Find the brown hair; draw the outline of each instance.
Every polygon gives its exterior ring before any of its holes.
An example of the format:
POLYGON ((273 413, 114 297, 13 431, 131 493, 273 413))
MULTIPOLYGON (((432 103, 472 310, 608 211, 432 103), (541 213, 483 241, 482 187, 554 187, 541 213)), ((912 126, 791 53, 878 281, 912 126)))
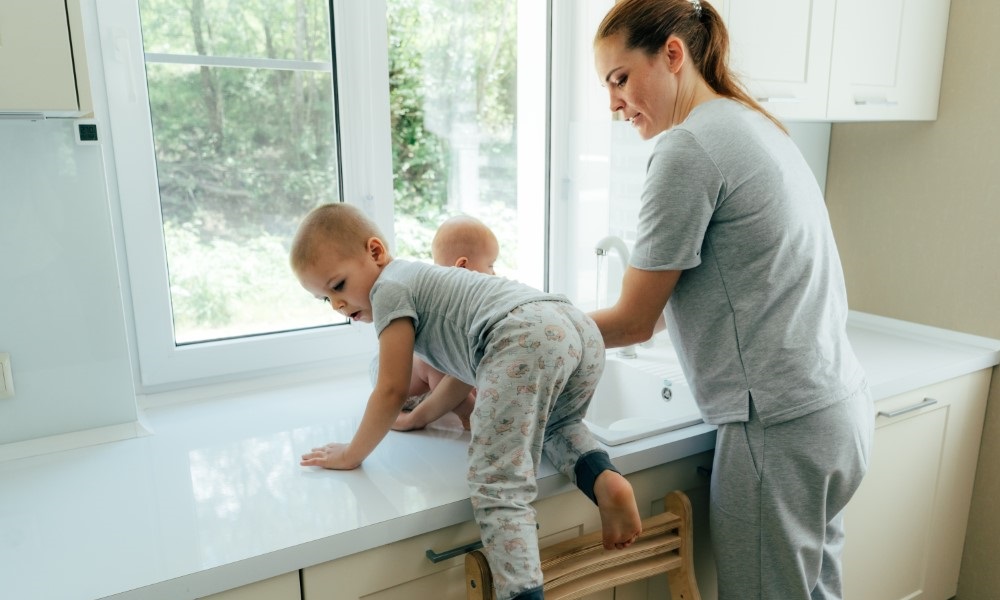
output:
POLYGON ((317 257, 322 242, 331 243, 347 258, 366 251, 366 242, 373 237, 385 240, 376 224, 357 207, 343 202, 318 206, 308 213, 299 226, 292 243, 289 260, 293 270, 298 271, 303 267, 312 263, 317 257))
POLYGON ((729 43, 728 31, 719 13, 705 0, 619 0, 604 17, 595 35, 594 44, 622 32, 626 50, 640 49, 650 56, 659 53, 671 34, 684 41, 695 64, 706 83, 718 94, 735 100, 761 113, 787 133, 783 124, 751 97, 728 65, 729 43))

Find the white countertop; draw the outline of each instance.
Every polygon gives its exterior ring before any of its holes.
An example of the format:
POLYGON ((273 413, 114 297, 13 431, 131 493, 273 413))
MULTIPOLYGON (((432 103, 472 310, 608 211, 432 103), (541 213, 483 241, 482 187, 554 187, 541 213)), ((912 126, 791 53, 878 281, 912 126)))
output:
MULTIPOLYGON (((15 600, 92 600, 100 598, 180 600, 205 596, 471 519, 465 480, 468 433, 448 421, 423 432, 392 433, 357 471, 341 472, 299 468, 298 455, 312 447, 333 440, 347 441, 356 427, 370 389, 366 373, 333 381, 310 383, 148 410, 146 417, 154 435, 0 463, 0 598, 15 600)), ((1000 364, 1000 341, 861 314, 852 314, 849 335, 878 399, 1000 364)), ((627 474, 713 448, 715 428, 702 424, 608 449, 618 468, 627 474)), ((541 497, 572 489, 566 480, 544 462, 539 482, 541 497)))

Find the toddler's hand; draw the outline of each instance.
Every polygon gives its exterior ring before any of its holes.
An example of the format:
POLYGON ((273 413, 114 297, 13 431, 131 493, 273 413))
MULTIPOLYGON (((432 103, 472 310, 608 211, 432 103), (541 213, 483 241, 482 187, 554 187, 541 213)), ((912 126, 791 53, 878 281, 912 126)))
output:
POLYGON ((413 412, 401 412, 397 417, 392 427, 393 430, 398 431, 406 431, 423 429, 426 425, 413 418, 413 412))
POLYGON ((350 461, 346 457, 347 444, 332 443, 321 447, 313 448, 311 452, 304 454, 300 462, 300 466, 319 466, 327 469, 344 470, 350 470, 356 468, 361 465, 350 461))

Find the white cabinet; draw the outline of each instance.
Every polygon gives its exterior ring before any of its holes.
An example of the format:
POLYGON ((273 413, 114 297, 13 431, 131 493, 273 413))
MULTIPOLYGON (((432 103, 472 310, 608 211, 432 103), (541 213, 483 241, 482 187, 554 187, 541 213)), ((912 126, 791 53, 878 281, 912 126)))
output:
POLYGON ((79 0, 17 0, 0 2, 0 82, 0 113, 44 113, 51 116, 78 116, 91 112, 90 86, 87 74, 79 0))
POLYGON ((295 571, 253 584, 248 585, 202 598, 202 600, 301 600, 301 594, 299 582, 299 572, 295 571))
POLYGON ((955 597, 990 380, 988 369, 876 402, 878 413, 872 459, 866 479, 846 509, 847 540, 844 555, 844 598, 858 598, 944 600, 955 597))
MULTIPOLYGON (((663 499, 666 494, 675 490, 682 490, 688 497, 692 506, 692 522, 695 572, 702 600, 714 600, 717 596, 716 573, 708 526, 710 471, 712 467, 714 452, 708 451, 631 474, 628 478, 634 489, 641 516, 645 518, 664 511, 663 499)), ((671 597, 666 575, 661 575, 618 587, 614 591, 614 600, 663 600, 671 597)))
POLYGON ((827 106, 830 62, 834 24, 835 0, 727 0, 722 10, 729 29, 731 44, 731 65, 747 85, 749 93, 769 111, 783 119, 795 120, 812 119, 825 115, 827 106))
POLYGON ((936 120, 950 4, 948 0, 722 0, 715 2, 730 32, 731 64, 747 86, 749 93, 778 118, 785 120, 850 121, 881 120, 936 120))
POLYGON ((936 119, 950 4, 949 0, 837 0, 837 5, 830 76, 830 97, 827 113, 830 120, 931 120, 936 119))
MULTIPOLYGON (((308 600, 433 600, 465 598, 464 554, 433 564, 424 553, 429 549, 439 553, 479 540, 479 527, 471 520, 466 522, 302 570, 302 599, 308 600)), ((703 575, 704 568, 711 568, 710 558, 703 558, 697 551, 710 552, 707 539, 708 478, 699 474, 698 467, 711 468, 712 452, 707 452, 628 476, 635 489, 641 516, 646 517, 663 511, 662 499, 670 490, 683 489, 688 493, 693 505, 696 561, 699 571, 699 584, 704 586, 702 579, 714 578, 714 571, 703 575)), ((600 529, 598 509, 581 493, 576 490, 535 502, 540 542, 542 547, 600 529)), ((666 576, 588 595, 585 600, 640 600, 665 597, 666 576)))
MULTIPOLYGON (((441 553, 479 540, 479 527, 471 521, 407 539, 302 570, 303 600, 433 600, 465 598, 464 553, 437 563, 431 562, 424 553, 429 549, 441 553)), ((545 546, 600 528, 599 512, 581 492, 569 492, 536 503, 540 543, 545 546)), ((595 595, 592 600, 611 600, 611 595, 595 595)))

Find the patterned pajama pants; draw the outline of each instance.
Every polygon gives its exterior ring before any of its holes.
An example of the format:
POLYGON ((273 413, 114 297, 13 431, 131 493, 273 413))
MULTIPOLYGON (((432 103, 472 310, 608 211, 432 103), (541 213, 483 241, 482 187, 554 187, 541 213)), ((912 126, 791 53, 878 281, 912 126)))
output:
POLYGON ((536 475, 543 451, 557 469, 576 482, 575 467, 581 456, 601 449, 582 421, 604 366, 605 350, 600 332, 592 320, 569 303, 537 302, 520 306, 492 328, 476 379, 478 394, 471 420, 472 436, 469 448, 469 481, 472 504, 494 580, 498 600, 505 600, 542 585, 535 516, 531 503, 537 496, 536 475))

